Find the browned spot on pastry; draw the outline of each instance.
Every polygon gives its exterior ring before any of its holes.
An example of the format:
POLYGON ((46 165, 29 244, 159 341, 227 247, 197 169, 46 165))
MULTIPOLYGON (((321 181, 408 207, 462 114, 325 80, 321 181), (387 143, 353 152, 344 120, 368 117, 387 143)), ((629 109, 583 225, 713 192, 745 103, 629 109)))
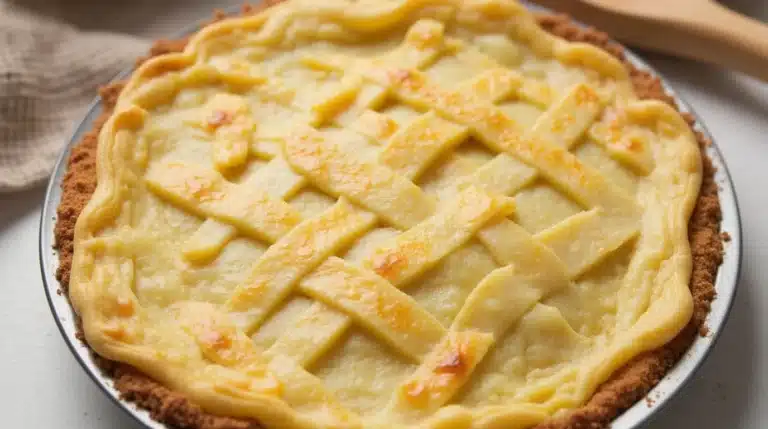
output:
MULTIPOLYGON (((715 295, 714 282, 718 267, 722 261, 722 240, 727 238, 721 235, 719 229, 721 212, 714 175, 715 170, 710 160, 703 151, 710 143, 702 134, 695 133, 702 151, 703 168, 703 182, 697 203, 689 223, 689 236, 693 257, 693 268, 690 286, 694 301, 694 314, 686 328, 675 338, 663 347, 636 357, 600 386, 590 400, 582 407, 538 425, 535 429, 592 429, 607 428, 611 420, 624 410, 643 398, 685 352, 704 327, 703 323, 715 295)), ((253 429, 259 426, 255 422, 240 419, 211 415, 184 397, 125 364, 111 361, 95 356, 96 361, 106 374, 115 380, 115 385, 122 398, 150 411, 154 419, 182 429, 253 429)), ((94 128, 72 149, 62 187, 62 195, 55 232, 56 246, 59 251, 60 265, 57 276, 64 291, 68 288, 73 250, 72 244, 75 222, 95 189, 96 181, 95 167, 97 135, 113 108, 123 84, 117 83, 103 88, 100 93, 106 112, 95 122, 94 128)), ((601 47, 624 61, 624 49, 605 34, 593 29, 584 29, 574 24, 565 15, 544 15, 537 18, 542 27, 554 34, 569 40, 589 43, 601 47)), ((675 106, 673 98, 665 93, 659 79, 628 64, 635 89, 640 98, 661 100, 675 106)), ((139 64, 150 57, 183 50, 187 39, 156 42, 148 57, 139 59, 139 64)), ((242 9, 244 14, 253 13, 278 2, 271 0, 254 7, 246 6, 242 9)), ((412 393, 418 395, 425 389, 421 386, 412 386, 412 393)), ((694 122, 692 115, 683 115, 692 126, 694 122)), ((224 15, 218 13, 214 19, 219 21, 224 15)))
POLYGON ((220 110, 215 110, 207 120, 207 124, 209 128, 215 130, 221 126, 231 124, 233 119, 232 113, 226 111, 220 110))
POLYGON ((420 382, 410 382, 405 385, 404 388, 407 396, 413 398, 418 398, 422 396, 425 391, 425 387, 424 383, 420 382))
POLYGON ((122 317, 129 317, 133 315, 135 310, 134 306, 133 301, 121 297, 116 300, 116 304, 117 314, 122 317))
POLYGON ((466 372, 468 368, 467 359, 463 349, 460 348, 453 353, 452 353, 436 367, 435 372, 439 374, 453 374, 460 375, 466 372))
POLYGON ((459 338, 451 342, 450 346, 450 354, 441 362, 437 365, 434 371, 437 374, 443 374, 461 377, 468 373, 473 357, 471 350, 466 342, 459 338))
POLYGON ((387 279, 391 279, 397 276, 401 271, 407 267, 408 261, 406 257, 400 253, 388 253, 388 254, 377 256, 373 262, 373 270, 381 276, 387 279))
POLYGON ((389 73, 390 79, 393 83, 394 82, 398 84, 402 84, 410 78, 410 74, 408 70, 396 70, 389 73))
POLYGON ((227 335, 217 331, 209 330, 202 335, 201 339, 204 344, 215 350, 221 350, 230 348, 232 345, 232 339, 227 335))

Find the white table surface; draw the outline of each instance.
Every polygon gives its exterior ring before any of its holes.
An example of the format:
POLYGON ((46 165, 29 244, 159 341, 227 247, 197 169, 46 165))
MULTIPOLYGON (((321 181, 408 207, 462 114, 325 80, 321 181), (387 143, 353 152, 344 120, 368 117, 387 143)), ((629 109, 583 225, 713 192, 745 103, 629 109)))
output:
MULTIPOLYGON (((768 86, 737 75, 694 63, 649 55, 644 56, 667 76, 677 91, 693 105, 717 140, 733 175, 740 204, 744 233, 744 252, 741 281, 733 310, 723 333, 710 356, 691 382, 649 426, 655 429, 696 428, 705 429, 762 429, 768 426, 768 287, 761 282, 768 281, 768 150, 768 86)), ((53 321, 44 295, 38 260, 38 229, 43 189, 39 188, 0 197, 0 363, 0 404, 4 427, 14 428, 141 429, 98 390, 69 352, 53 321)), ((765 1, 729 1, 732 6, 765 19, 768 15, 765 1)), ((189 6, 204 10, 211 5, 190 2, 189 6)))

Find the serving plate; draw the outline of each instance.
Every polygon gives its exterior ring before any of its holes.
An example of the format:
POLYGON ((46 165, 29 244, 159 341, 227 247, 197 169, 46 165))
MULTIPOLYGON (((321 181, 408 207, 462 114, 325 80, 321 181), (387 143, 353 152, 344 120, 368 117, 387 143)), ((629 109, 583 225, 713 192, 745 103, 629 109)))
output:
MULTIPOLYGON (((741 255, 741 232, 739 212, 733 185, 724 158, 714 142, 706 151, 717 170, 715 178, 718 185, 722 214, 721 230, 730 236, 730 241, 726 243, 723 262, 717 274, 715 285, 717 296, 705 321, 709 333, 705 336, 698 336, 687 352, 648 395, 648 401, 639 401, 615 420, 611 426, 615 429, 637 429, 643 426, 683 388, 701 365, 718 338, 732 305, 738 283, 741 255)), ((61 196, 61 185, 66 171, 67 161, 72 148, 90 130, 103 109, 98 98, 92 103, 59 157, 56 163, 48 185, 41 217, 39 240, 40 263, 46 296, 55 320, 64 338, 75 357, 93 380, 119 407, 148 429, 168 429, 165 425, 151 419, 148 412, 139 408, 133 403, 121 400, 110 379, 95 364, 92 352, 77 336, 76 316, 65 294, 59 294, 60 286, 55 276, 59 259, 58 254, 54 248, 54 230, 56 222, 56 212, 61 196)), ((639 69, 647 70, 661 78, 668 93, 674 97, 678 104, 681 112, 693 114, 697 122, 696 129, 715 142, 700 118, 686 102, 669 87, 663 76, 632 52, 627 49, 626 54, 628 60, 639 69)), ((194 33, 202 24, 197 24, 180 33, 179 37, 194 33)), ((132 70, 128 69, 114 79, 119 80, 129 76, 132 70)), ((544 12, 548 10, 538 6, 527 4, 530 8, 544 12)))

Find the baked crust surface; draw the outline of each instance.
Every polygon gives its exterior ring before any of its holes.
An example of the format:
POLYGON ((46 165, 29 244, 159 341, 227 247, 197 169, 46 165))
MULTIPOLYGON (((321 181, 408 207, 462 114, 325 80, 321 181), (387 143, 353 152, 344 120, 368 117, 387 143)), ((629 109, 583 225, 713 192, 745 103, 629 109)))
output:
MULTIPOLYGON (((613 386, 614 393, 630 386, 629 381, 634 381, 632 388, 641 393, 644 385, 652 385, 676 356, 674 345, 677 339, 660 350, 668 350, 667 355, 658 351, 653 355, 643 355, 598 390, 586 406, 558 420, 550 420, 543 425, 555 425, 564 424, 576 427, 585 422, 592 424, 606 421, 618 410, 631 404, 633 394, 627 389, 623 395, 603 395, 610 383, 618 383, 613 386), (594 402, 601 398, 609 398, 604 403, 594 402), (623 380, 625 385, 614 380, 623 380), (638 379, 638 374, 645 377, 638 379)), ((719 210, 716 206, 716 195, 711 195, 717 190, 708 188, 711 184, 711 168, 705 158, 703 171, 704 185, 691 221, 691 241, 693 248, 694 263, 692 288, 694 297, 694 317, 689 327, 700 322, 702 308, 711 297, 711 280, 718 263, 718 257, 720 250, 716 232, 719 210), (696 250, 699 243, 704 243, 706 251, 696 250), (697 216, 704 216, 703 220, 697 221, 697 216), (709 293, 705 290, 709 280, 709 293), (702 285, 697 289, 698 282, 702 285), (703 264, 703 268, 696 267, 703 264)), ((65 181, 65 196, 60 208, 59 227, 57 233, 62 253, 62 281, 66 284, 71 251, 67 252, 71 235, 71 221, 76 217, 94 184, 87 179, 89 172, 93 181, 93 136, 89 136, 72 155, 70 167, 70 173, 65 181)), ((183 400, 172 401, 187 413, 171 413, 160 411, 164 419, 188 427, 193 419, 195 426, 211 424, 238 425, 242 423, 231 419, 219 419, 194 411, 196 407, 183 400), (196 416, 189 419, 179 417, 179 415, 196 416)), ((123 385, 123 390, 151 402, 159 397, 173 398, 172 394, 165 395, 162 387, 153 386, 149 391, 138 386, 147 386, 143 382, 133 383, 142 376, 119 369, 118 386, 123 385)), ((540 22, 555 33, 574 39, 594 37, 600 45, 600 37, 592 32, 580 32, 560 19, 541 17, 540 22)), ((658 82, 633 70, 632 82, 641 98, 662 98, 658 82)), ((537 410, 529 409, 515 416, 528 415, 534 424, 543 420, 537 410)), ((614 53, 621 54, 603 38, 603 46, 614 48, 614 53)), ((672 333, 676 333, 683 323, 679 323, 672 333)), ((400 344, 401 348, 408 352, 407 345, 400 344)), ((109 98, 105 97, 106 105, 111 104, 109 98)), ((660 337, 661 344, 669 338, 660 337)), ((149 406, 156 412, 158 407, 149 406)), ((677 338, 686 333, 686 329, 677 338)), ((456 415, 448 418, 455 419, 456 415)), ((167 409, 168 403, 164 402, 167 409)))

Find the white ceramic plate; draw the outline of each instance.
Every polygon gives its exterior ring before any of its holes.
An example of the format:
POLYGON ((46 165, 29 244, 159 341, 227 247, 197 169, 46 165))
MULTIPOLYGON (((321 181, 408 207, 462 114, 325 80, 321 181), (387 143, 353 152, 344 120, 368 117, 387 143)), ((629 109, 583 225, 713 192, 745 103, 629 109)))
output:
MULTIPOLYGON (((648 422, 652 416, 686 385, 703 362, 719 336, 731 307, 738 283, 741 255, 741 229, 737 201, 732 182, 723 158, 718 147, 714 144, 706 150, 717 170, 715 178, 720 190, 719 194, 722 213, 721 230, 729 234, 731 239, 725 246, 724 260, 718 272, 715 285, 717 296, 705 321, 710 333, 705 337, 698 336, 688 351, 647 396, 651 401, 639 401, 615 420, 611 426, 615 429, 638 429, 648 422)), ((40 261, 45 290, 55 320, 68 345, 77 359, 96 384, 121 408, 149 429, 168 429, 164 425, 150 418, 148 412, 139 408, 133 403, 121 400, 110 379, 104 375, 94 362, 91 350, 76 337, 75 315, 66 296, 57 293, 60 287, 55 275, 58 264, 58 253, 53 249, 56 211, 60 201, 62 183, 71 149, 92 127, 102 108, 97 98, 91 105, 58 160, 48 185, 41 217, 40 232, 40 261)), ((697 121, 697 129, 714 141, 699 117, 688 104, 677 95, 665 82, 665 89, 675 97, 681 111, 693 114, 697 121)), ((627 50, 627 58, 638 68, 648 70, 657 76, 664 78, 635 54, 627 50)), ((180 34, 187 35, 199 28, 198 23, 180 34)), ((126 77, 131 73, 130 68, 115 79, 126 77)), ((542 11, 546 9, 531 5, 530 7, 542 11)))

